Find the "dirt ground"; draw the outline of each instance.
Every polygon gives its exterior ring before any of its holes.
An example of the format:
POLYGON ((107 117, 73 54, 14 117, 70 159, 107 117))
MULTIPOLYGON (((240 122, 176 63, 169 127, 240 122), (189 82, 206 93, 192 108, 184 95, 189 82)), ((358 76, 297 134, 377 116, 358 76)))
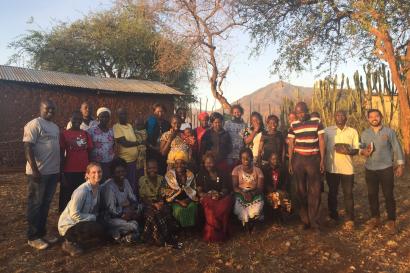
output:
MULTIPOLYGON (((357 223, 357 228, 352 234, 342 230, 341 226, 334 226, 326 222, 323 234, 319 238, 309 232, 300 230, 298 220, 290 220, 284 225, 279 225, 267 220, 251 237, 238 227, 234 227, 233 237, 227 242, 222 244, 207 244, 202 241, 200 234, 188 235, 182 238, 184 250, 176 250, 143 245, 128 246, 111 244, 86 252, 83 257, 72 258, 63 253, 59 243, 44 251, 35 251, 27 245, 25 234, 26 179, 22 173, 0 174, 0 272, 146 272, 334 272, 410 272, 410 172, 408 168, 404 177, 396 181, 395 191, 400 232, 395 236, 384 235, 385 229, 381 228, 373 231, 366 231, 363 224, 370 217, 362 166, 358 165, 354 192, 357 223)), ((57 234, 56 224, 58 216, 56 193, 49 216, 49 231, 57 234)), ((323 198, 323 212, 325 213, 327 201, 324 193, 323 198)), ((339 196, 339 204, 342 204, 342 196, 339 196)), ((382 200, 381 206, 384 213, 384 204, 382 200)))

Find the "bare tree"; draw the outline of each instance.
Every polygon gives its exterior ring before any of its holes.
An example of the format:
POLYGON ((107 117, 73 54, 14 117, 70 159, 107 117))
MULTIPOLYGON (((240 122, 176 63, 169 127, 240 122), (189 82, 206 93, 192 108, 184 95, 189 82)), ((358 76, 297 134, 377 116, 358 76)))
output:
POLYGON ((223 45, 229 38, 232 30, 243 23, 239 18, 233 6, 233 1, 215 0, 205 0, 201 1, 191 0, 172 0, 163 2, 165 10, 167 14, 168 25, 172 24, 173 34, 183 40, 185 45, 190 45, 195 53, 200 63, 204 66, 210 85, 211 92, 214 98, 217 99, 224 109, 229 111, 231 106, 224 94, 222 86, 229 70, 229 64, 223 60, 223 45))

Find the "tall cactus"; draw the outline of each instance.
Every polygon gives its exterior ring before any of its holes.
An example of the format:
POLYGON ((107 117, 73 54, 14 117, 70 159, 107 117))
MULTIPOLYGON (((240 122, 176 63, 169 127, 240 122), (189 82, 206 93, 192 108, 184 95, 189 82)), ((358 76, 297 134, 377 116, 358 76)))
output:
POLYGON ((360 75, 358 71, 354 73, 353 78, 354 88, 351 87, 349 78, 342 74, 339 79, 336 75, 334 78, 328 77, 315 83, 311 104, 311 110, 321 113, 321 120, 326 127, 334 123, 334 115, 337 110, 341 109, 346 110, 349 114, 349 123, 360 131, 367 127, 366 111, 370 108, 378 108, 383 114, 385 124, 391 125, 394 119, 394 115, 398 110, 398 104, 396 98, 397 93, 389 73, 384 64, 377 69, 373 69, 369 66, 363 66, 364 73, 364 77, 360 75), (380 104, 373 101, 376 95, 379 99, 380 104))

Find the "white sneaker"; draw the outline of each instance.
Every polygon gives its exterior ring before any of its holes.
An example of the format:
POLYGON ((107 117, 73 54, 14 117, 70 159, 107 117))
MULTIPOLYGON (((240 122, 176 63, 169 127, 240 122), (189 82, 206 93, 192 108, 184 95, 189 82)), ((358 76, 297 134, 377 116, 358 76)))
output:
POLYGON ((39 250, 43 250, 47 248, 49 245, 48 243, 43 240, 44 239, 38 238, 40 239, 32 240, 28 240, 28 245, 34 248, 39 250))
POLYGON ((48 234, 42 238, 44 241, 50 244, 53 244, 58 242, 58 238, 56 236, 49 234, 48 234))

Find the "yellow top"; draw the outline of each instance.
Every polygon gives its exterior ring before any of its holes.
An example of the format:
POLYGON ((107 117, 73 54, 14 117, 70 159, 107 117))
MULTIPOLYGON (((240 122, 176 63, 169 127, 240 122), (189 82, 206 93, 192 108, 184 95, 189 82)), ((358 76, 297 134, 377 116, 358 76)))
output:
MULTIPOLYGON (((113 127, 114 134, 114 138, 117 139, 123 137, 128 141, 133 142, 137 141, 132 125, 128 123, 126 124, 128 125, 123 125, 119 123, 116 123, 113 127)), ((125 147, 121 145, 118 145, 118 156, 123 159, 128 163, 136 161, 138 153, 138 148, 137 146, 129 147, 125 147)))
POLYGON ((326 128, 325 129, 326 157, 326 171, 332 173, 342 174, 346 175, 350 175, 354 174, 354 169, 352 160, 352 156, 338 153, 335 152, 334 145, 338 143, 349 144, 352 149, 359 149, 359 139, 358 132, 353 128, 346 126, 341 130, 336 126, 331 126, 326 128))

